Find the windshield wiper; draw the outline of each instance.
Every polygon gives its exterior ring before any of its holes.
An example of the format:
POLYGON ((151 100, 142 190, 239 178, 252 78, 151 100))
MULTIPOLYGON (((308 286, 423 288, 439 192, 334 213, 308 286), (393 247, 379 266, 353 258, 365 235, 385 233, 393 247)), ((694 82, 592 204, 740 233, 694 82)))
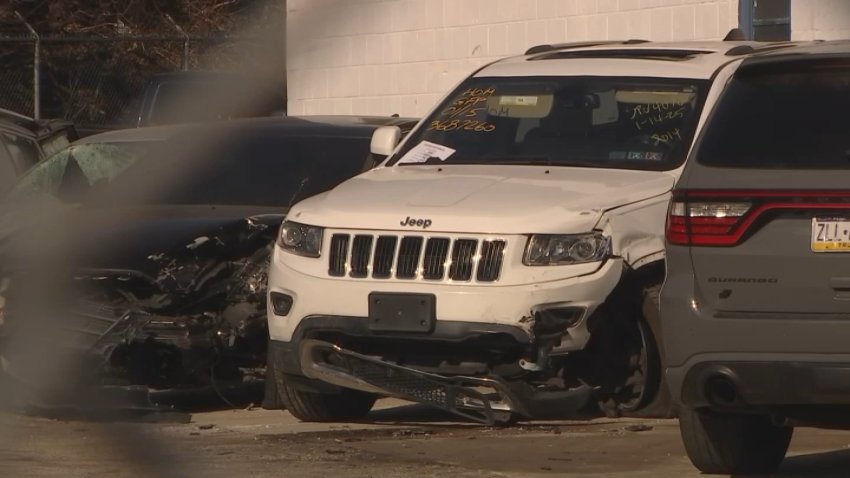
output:
POLYGON ((575 167, 605 167, 604 162, 599 161, 575 159, 571 158, 557 159, 553 160, 552 156, 486 156, 480 158, 482 163, 498 165, 521 165, 544 166, 575 167))
POLYGON ((487 156, 481 156, 470 160, 466 160, 463 162, 474 163, 480 163, 498 165, 541 165, 546 166, 555 164, 549 156, 527 156, 515 155, 505 156, 489 155, 487 156))

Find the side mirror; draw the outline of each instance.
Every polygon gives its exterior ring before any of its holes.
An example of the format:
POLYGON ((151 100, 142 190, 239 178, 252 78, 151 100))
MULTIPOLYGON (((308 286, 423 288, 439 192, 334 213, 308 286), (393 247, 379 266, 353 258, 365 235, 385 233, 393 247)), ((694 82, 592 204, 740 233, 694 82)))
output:
POLYGON ((394 126, 383 126, 375 130, 372 136, 370 150, 372 154, 386 157, 390 155, 398 144, 401 138, 401 128, 394 126))

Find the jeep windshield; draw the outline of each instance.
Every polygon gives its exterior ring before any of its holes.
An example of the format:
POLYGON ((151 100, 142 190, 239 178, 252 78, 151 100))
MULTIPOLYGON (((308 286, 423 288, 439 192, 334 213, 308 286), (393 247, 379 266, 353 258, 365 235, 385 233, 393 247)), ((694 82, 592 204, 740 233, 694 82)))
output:
POLYGON ((471 79, 462 85, 435 110, 390 161, 387 165, 458 164, 543 165, 646 170, 672 170, 683 163, 695 131, 708 83, 704 80, 606 77, 490 77, 471 79))

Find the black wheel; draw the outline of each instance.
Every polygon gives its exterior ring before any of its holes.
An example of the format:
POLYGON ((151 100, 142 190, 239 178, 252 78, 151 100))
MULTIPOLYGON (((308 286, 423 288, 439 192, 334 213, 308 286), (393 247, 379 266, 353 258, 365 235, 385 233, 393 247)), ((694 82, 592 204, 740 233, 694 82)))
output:
POLYGON ((373 407, 377 397, 372 394, 344 388, 340 393, 330 394, 311 392, 301 390, 288 384, 283 374, 277 374, 277 386, 281 402, 290 413, 301 421, 312 422, 326 422, 349 421, 365 417, 373 407))
POLYGON ((688 455, 694 466, 704 473, 719 474, 761 474, 773 472, 781 463, 787 451, 794 428, 775 426, 768 416, 736 414, 724 414, 683 408, 679 413, 681 435, 688 455))
POLYGON ((271 347, 267 347, 267 361, 264 379, 264 397, 261 407, 268 410, 279 409, 283 409, 284 407, 281 400, 281 395, 278 391, 277 384, 277 380, 275 379, 274 354, 271 347))
POLYGON ((621 347, 620 352, 609 350, 609 360, 616 362, 608 370, 611 375, 608 379, 608 386, 599 401, 600 407, 607 416, 614 417, 624 416, 642 418, 671 418, 676 415, 664 373, 663 349, 660 342, 658 303, 661 284, 655 284, 642 289, 640 308, 640 316, 630 321, 621 321, 607 333, 613 335, 609 340, 617 347, 621 347))
POLYGON ((634 374, 644 376, 645 391, 636 408, 623 407, 624 413, 629 416, 651 418, 672 418, 676 416, 676 412, 664 372, 666 365, 660 328, 659 311, 659 304, 661 284, 657 284, 643 289, 641 307, 642 315, 640 323, 642 345, 641 350, 638 354, 640 366, 634 374))

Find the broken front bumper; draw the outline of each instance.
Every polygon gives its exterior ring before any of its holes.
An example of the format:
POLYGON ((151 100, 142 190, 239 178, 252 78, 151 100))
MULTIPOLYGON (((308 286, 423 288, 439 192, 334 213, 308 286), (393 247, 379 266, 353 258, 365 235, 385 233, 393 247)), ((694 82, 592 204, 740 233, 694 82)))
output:
POLYGON ((514 414, 529 418, 540 418, 573 415, 588 403, 592 394, 592 388, 585 386, 569 389, 540 389, 521 382, 510 383, 501 379, 460 376, 444 376, 386 362, 379 359, 341 348, 328 342, 309 339, 301 342, 298 351, 302 372, 306 377, 342 387, 423 403, 490 426, 508 422, 514 414))

